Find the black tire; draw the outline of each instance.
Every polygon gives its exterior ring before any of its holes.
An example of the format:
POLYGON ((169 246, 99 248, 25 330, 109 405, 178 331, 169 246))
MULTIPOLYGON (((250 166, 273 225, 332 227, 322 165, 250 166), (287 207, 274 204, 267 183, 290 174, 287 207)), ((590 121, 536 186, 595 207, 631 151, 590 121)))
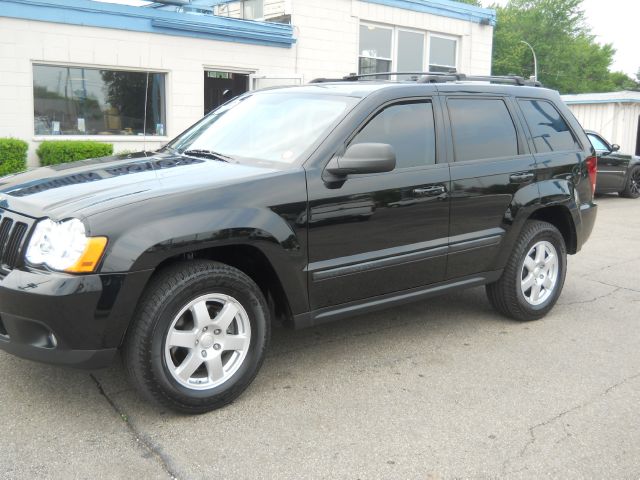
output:
MULTIPOLYGON (((268 305, 258 286, 247 275, 232 267, 208 260, 196 260, 177 263, 158 272, 151 281, 140 301, 135 318, 127 334, 122 351, 123 359, 130 381, 146 399, 180 412, 192 414, 204 413, 221 407, 233 401, 245 390, 255 377, 263 362, 270 337, 270 322, 268 305), (251 335, 246 355, 235 372, 223 383, 204 390, 193 389, 180 384, 169 370, 165 356, 165 342, 169 331, 178 314, 195 299, 210 294, 226 295, 233 298, 243 307, 249 322, 251 335)), ((194 354, 201 350, 199 346, 194 349, 194 354)))
POLYGON ((625 188, 619 192, 620 197, 636 199, 640 197, 640 166, 636 165, 637 166, 632 167, 628 174, 625 184, 625 188))
POLYGON ((556 227, 549 223, 541 221, 527 221, 522 230, 520 237, 516 243, 501 277, 496 282, 486 285, 486 292, 491 305, 500 313, 510 318, 521 321, 530 321, 542 318, 552 309, 560 295, 564 284, 566 273, 566 247, 563 237, 556 227), (534 245, 542 241, 549 242, 555 249, 558 254, 558 270, 556 282, 547 299, 539 305, 532 305, 526 299, 521 287, 523 268, 527 255, 534 245))

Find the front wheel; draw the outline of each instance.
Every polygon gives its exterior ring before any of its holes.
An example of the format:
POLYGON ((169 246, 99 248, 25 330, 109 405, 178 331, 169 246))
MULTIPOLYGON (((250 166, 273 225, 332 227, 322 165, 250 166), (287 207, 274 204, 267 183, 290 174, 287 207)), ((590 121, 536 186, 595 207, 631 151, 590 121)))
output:
POLYGON ((525 225, 500 279, 486 286, 487 295, 492 306, 499 312, 508 317, 522 321, 535 320, 543 317, 553 308, 562 290, 566 274, 566 246, 562 236, 555 226, 543 221, 528 221, 525 225))
POLYGON ((226 405, 239 396, 253 380, 263 361, 270 334, 269 312, 265 299, 257 285, 241 271, 226 265, 209 261, 192 261, 177 264, 159 272, 150 284, 141 300, 136 317, 125 341, 123 355, 125 366, 132 383, 147 399, 184 413, 203 413, 226 405))

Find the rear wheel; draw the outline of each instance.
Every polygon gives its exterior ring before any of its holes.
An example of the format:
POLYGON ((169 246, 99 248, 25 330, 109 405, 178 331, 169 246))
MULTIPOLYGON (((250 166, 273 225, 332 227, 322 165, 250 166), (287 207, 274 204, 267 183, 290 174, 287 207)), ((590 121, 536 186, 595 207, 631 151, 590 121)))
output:
POLYGON ((630 171, 628 177, 626 181, 625 188, 618 194, 621 196, 627 198, 636 198, 640 197, 640 166, 634 166, 630 171))
POLYGON ((521 236, 514 248, 502 275, 499 280, 486 286, 487 295, 493 307, 504 315, 517 320, 525 321, 543 318, 552 308, 561 294, 566 274, 566 246, 562 236, 555 226, 543 221, 528 221, 523 228, 521 236))
POLYGON ((193 261, 177 264, 158 273, 149 286, 139 305, 138 313, 125 342, 123 354, 126 369, 133 384, 147 399, 185 413, 203 413, 228 404, 240 395, 255 377, 263 361, 270 334, 270 325, 267 304, 258 286, 245 274, 234 268, 212 261, 193 261))

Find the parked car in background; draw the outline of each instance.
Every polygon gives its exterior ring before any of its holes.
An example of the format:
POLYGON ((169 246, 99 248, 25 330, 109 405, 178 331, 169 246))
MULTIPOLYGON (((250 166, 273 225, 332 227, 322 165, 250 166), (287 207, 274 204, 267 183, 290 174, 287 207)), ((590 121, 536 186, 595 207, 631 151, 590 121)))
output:
POLYGON ((596 152, 598 160, 598 172, 596 188, 596 194, 613 193, 618 193, 620 196, 628 198, 638 198, 640 195, 640 157, 618 153, 620 148, 619 145, 611 144, 602 137, 599 133, 587 130, 587 135, 596 152))

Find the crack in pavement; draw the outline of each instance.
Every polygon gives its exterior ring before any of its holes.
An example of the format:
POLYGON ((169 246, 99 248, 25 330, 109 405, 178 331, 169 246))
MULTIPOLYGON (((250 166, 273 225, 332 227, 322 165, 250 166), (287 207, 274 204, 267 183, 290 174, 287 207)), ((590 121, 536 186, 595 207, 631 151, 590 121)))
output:
POLYGON ((640 293, 640 290, 613 284, 607 283, 600 280, 587 279, 585 280, 590 281, 596 283, 600 283, 600 284, 628 291, 636 293, 640 293))
MULTIPOLYGON (((640 373, 625 378, 622 380, 610 386, 595 397, 581 404, 561 412, 558 414, 544 421, 530 427, 528 431, 530 438, 522 448, 517 456, 508 458, 503 463, 501 468, 503 476, 507 468, 507 464, 515 459, 524 457, 527 451, 536 441, 536 437, 535 430, 544 426, 547 426, 567 415, 591 405, 595 403, 615 389, 630 381, 640 378, 640 373)), ((564 425, 563 426, 568 437, 569 436, 564 425)))
MULTIPOLYGON (((608 297, 616 293, 624 287, 615 287, 615 289, 608 293, 598 296, 592 298, 587 300, 567 302, 566 303, 562 302, 557 303, 558 306, 567 306, 581 304, 592 303, 597 301, 608 297)), ((613 285, 610 286, 614 287, 613 285)))
POLYGON ((150 453, 153 458, 159 463, 162 469, 166 472, 170 479, 174 480, 178 480, 178 477, 174 470, 170 465, 172 463, 170 459, 165 456, 159 449, 133 426, 125 412, 120 408, 115 403, 106 392, 98 379, 93 374, 89 374, 89 376, 94 382, 99 392, 106 400, 111 407, 125 424, 137 443, 150 453))

